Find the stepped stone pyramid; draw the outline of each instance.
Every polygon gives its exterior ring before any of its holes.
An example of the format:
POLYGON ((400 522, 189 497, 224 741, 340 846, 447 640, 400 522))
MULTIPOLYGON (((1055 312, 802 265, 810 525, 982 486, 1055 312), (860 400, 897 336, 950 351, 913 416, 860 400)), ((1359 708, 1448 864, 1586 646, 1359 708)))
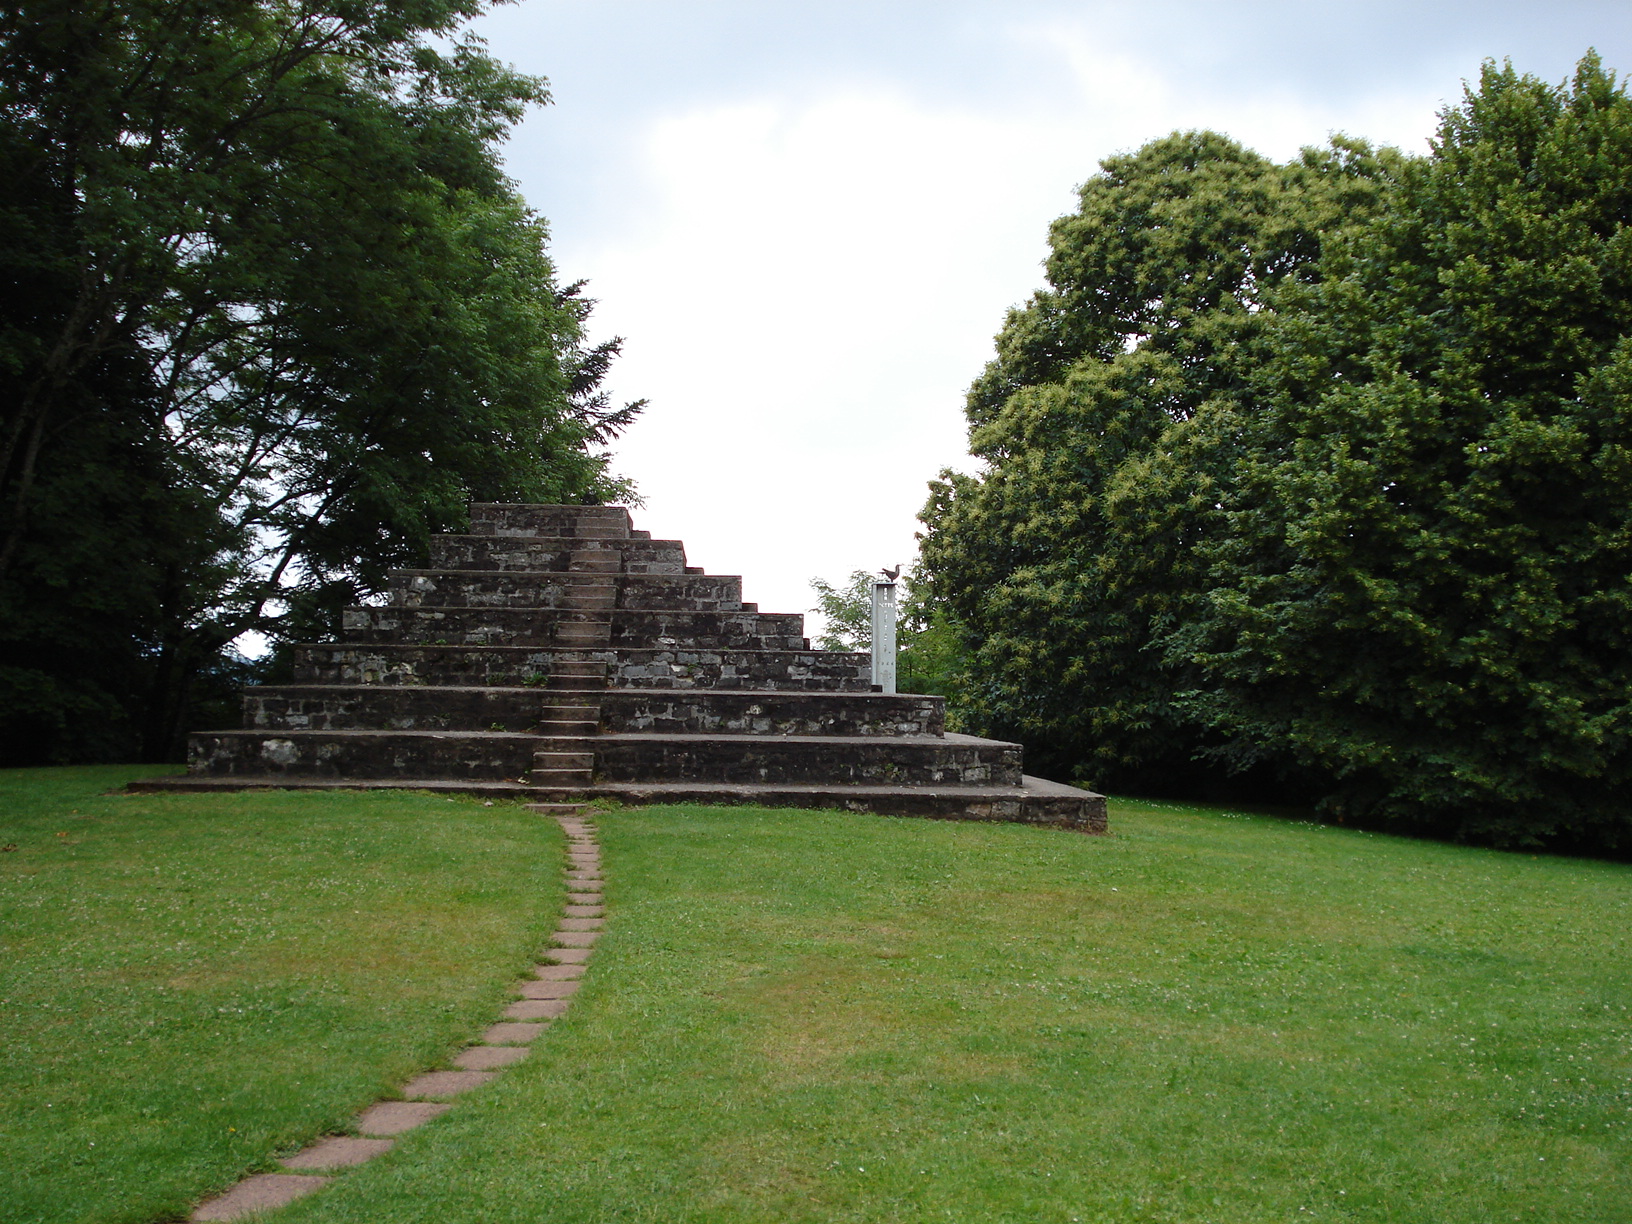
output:
POLYGON ((1016 821, 1103 832, 1106 820, 1103 796, 1023 775, 1020 745, 946 733, 942 697, 873 692, 869 655, 811 650, 799 614, 766 614, 741 599, 741 579, 687 567, 682 543, 634 530, 623 507, 478 504, 471 507, 472 534, 434 537, 430 569, 394 571, 388 604, 346 610, 343 641, 297 646, 294 684, 251 688, 244 696, 244 729, 193 734, 187 776, 145 780, 141 789, 346 788, 390 787, 512 795, 552 804, 605 797, 626 803, 745 802, 776 806, 833 807, 907 816, 1016 821))

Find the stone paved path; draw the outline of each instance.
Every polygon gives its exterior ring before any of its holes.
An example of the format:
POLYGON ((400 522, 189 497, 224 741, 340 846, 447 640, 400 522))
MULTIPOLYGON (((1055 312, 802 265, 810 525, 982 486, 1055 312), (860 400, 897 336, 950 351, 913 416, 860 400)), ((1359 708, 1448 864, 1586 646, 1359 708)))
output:
POLYGON ((604 923, 599 848, 582 806, 574 804, 536 805, 557 820, 568 837, 568 905, 534 978, 517 985, 520 998, 506 1009, 503 1020, 487 1028, 481 1040, 454 1057, 453 1069, 425 1072, 402 1087, 403 1100, 380 1102, 361 1112, 355 1123, 356 1135, 328 1136, 280 1162, 289 1172, 252 1175, 225 1193, 201 1204, 190 1217, 192 1221, 228 1221, 270 1210, 322 1188, 342 1172, 391 1149, 395 1136, 428 1122, 454 1106, 447 1099, 481 1087, 510 1065, 527 1058, 529 1044, 540 1036, 552 1020, 566 1013, 604 923))

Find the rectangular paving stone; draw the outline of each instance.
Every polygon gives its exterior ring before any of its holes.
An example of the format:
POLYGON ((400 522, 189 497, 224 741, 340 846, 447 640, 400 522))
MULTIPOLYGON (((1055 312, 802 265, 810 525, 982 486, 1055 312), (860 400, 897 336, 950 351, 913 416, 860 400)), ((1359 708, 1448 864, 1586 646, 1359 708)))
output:
POLYGON ((558 929, 566 931, 597 931, 603 929, 605 920, 601 918, 563 918, 558 922, 558 929))
POLYGON ((593 889, 574 889, 578 891, 599 891, 600 886, 604 884, 604 880, 599 872, 568 872, 566 878, 569 888, 575 885, 591 884, 597 886, 593 889))
POLYGON ((563 907, 563 917, 589 918, 600 917, 604 916, 604 906, 597 904, 574 904, 563 907))
POLYGON ((554 981, 541 979, 522 983, 519 988, 523 998, 536 999, 563 999, 572 997, 580 988, 581 980, 554 981))
POLYGON ((600 931, 581 931, 565 929, 560 929, 552 934, 552 940, 558 947, 573 948, 585 948, 592 947, 599 940, 600 931))
POLYGON ((481 1086, 493 1078, 493 1072, 460 1071, 436 1071, 424 1073, 409 1081, 403 1088, 404 1095, 411 1098, 442 1097, 458 1095, 481 1086))
POLYGON ((550 963, 536 965, 534 971, 536 977, 541 980, 558 981, 580 979, 584 975, 586 966, 582 964, 567 964, 550 963))
POLYGON ((502 1014, 509 1020, 531 1020, 551 1019, 564 1015, 569 1001, 556 999, 530 999, 524 998, 509 1005, 502 1014))
POLYGON ((365 1135, 378 1136, 396 1135, 417 1127, 452 1108, 451 1104, 413 1101, 392 1101, 379 1103, 366 1109, 357 1120, 357 1129, 365 1135))
POLYGON ((303 1170, 336 1169, 359 1165, 393 1148, 395 1140, 386 1138, 363 1138, 351 1136, 331 1136, 320 1140, 298 1153, 280 1162, 285 1168, 303 1170))
POLYGON ((527 1043, 535 1040, 548 1026, 542 1023, 500 1022, 490 1026, 483 1034, 483 1041, 490 1045, 512 1043, 527 1043))
POLYGON ((200 1205, 190 1217, 195 1221, 230 1221, 252 1213, 275 1209, 317 1190, 333 1179, 325 1177, 290 1174, 258 1174, 247 1178, 227 1192, 200 1205))
POLYGON ((577 948, 557 947, 549 950, 547 956, 552 960, 558 963, 571 963, 582 964, 588 961, 592 953, 592 949, 586 948, 577 948))
POLYGON ((573 890, 566 893, 565 904, 570 905, 598 905, 603 903, 603 896, 600 889, 593 890, 573 890))
POLYGON ((476 1045, 463 1050, 454 1060, 454 1065, 464 1070, 479 1071, 495 1071, 526 1058, 530 1052, 525 1046, 476 1045))

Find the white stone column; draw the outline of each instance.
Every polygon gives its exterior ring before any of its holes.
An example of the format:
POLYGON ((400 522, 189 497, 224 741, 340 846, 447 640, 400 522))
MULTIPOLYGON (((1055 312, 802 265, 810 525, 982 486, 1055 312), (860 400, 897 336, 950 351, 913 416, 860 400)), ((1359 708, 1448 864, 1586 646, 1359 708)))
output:
POLYGON ((896 582, 881 579, 874 581, 872 589, 871 660, 871 681, 874 688, 880 692, 892 694, 896 692, 896 667, 897 655, 896 632, 896 582))

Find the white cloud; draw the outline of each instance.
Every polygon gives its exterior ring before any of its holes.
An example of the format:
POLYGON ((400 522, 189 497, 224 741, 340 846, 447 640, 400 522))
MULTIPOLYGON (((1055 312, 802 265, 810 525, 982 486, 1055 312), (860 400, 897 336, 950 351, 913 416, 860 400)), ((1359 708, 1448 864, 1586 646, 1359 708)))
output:
POLYGON ((592 245, 558 240, 565 265, 591 271, 597 330, 627 337, 614 377, 618 391, 652 398, 652 408, 618 448, 620 470, 636 477, 649 502, 642 525, 688 540, 697 564, 746 576, 748 596, 770 611, 803 610, 810 602, 808 579, 908 560, 926 483, 942 466, 966 466, 961 395, 987 359, 1004 311, 1041 284, 1048 221, 1074 207, 1073 187, 1095 171, 1099 158, 1180 127, 1210 126, 1279 158, 1340 128, 1406 144, 1430 130, 1435 99, 1381 94, 1342 114, 1272 89, 1220 97, 1185 91, 1170 70, 1097 45, 1076 26, 1017 26, 1012 36, 1067 68, 1075 91, 1049 107, 1032 100, 1006 112, 928 106, 898 91, 845 88, 797 98, 766 96, 654 117, 641 131, 634 172, 649 210, 630 226, 601 232, 592 245))
POLYGON ((619 448, 620 467, 638 479, 650 505, 642 520, 661 533, 681 534, 708 568, 747 573, 750 595, 774 610, 801 610, 809 603, 808 578, 908 560, 926 482, 942 466, 964 462, 961 392, 986 359, 1004 308, 1039 283, 1047 220, 1070 207, 1070 180, 1048 151, 1048 133, 978 116, 930 112, 889 93, 842 93, 801 105, 766 100, 660 119, 649 130, 642 160, 657 209, 636 235, 570 254, 571 264, 594 268, 598 327, 628 337, 617 386, 653 396, 653 408, 619 448))

